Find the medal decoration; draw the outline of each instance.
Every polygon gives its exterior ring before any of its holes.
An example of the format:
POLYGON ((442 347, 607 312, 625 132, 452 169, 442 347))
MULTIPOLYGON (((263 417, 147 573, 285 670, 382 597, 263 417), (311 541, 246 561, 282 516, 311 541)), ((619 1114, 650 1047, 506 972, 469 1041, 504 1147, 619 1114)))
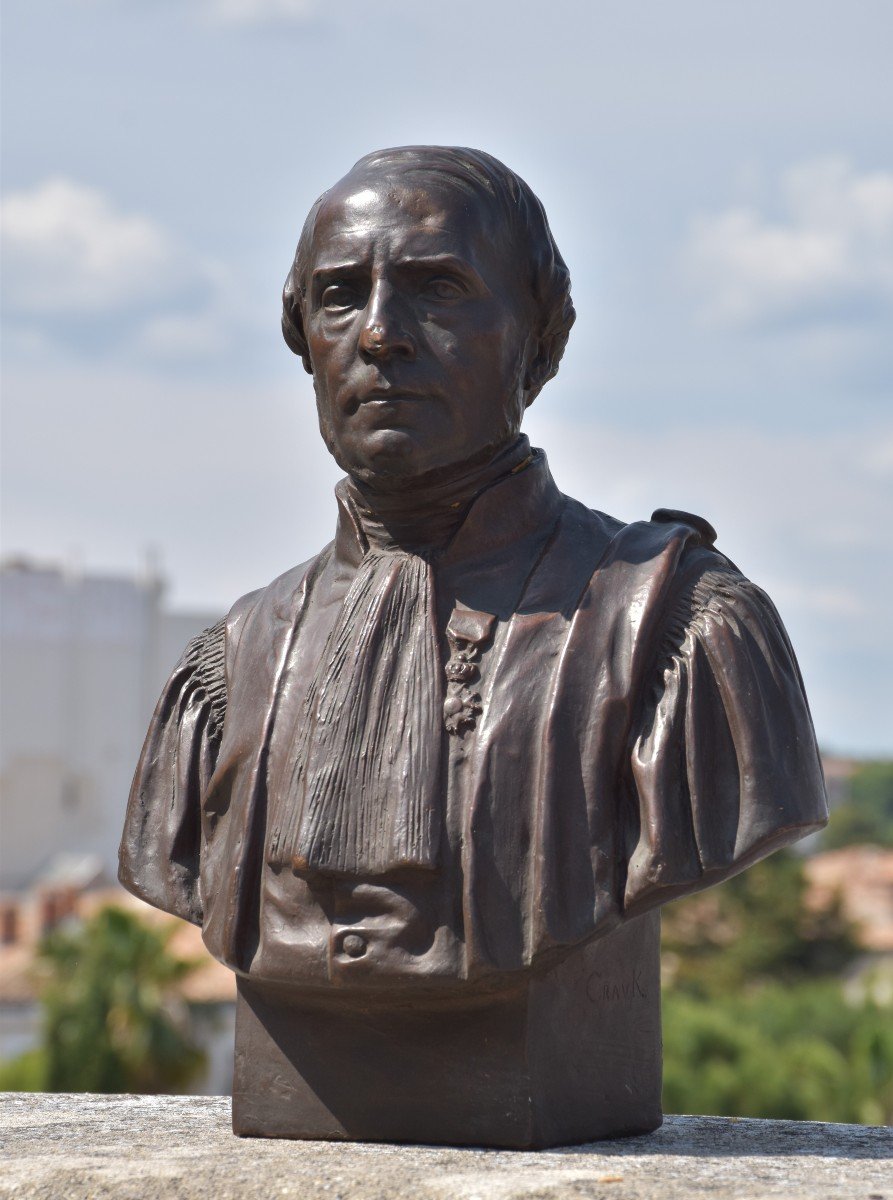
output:
POLYGON ((450 735, 459 736, 475 727, 477 718, 482 712, 481 695, 473 688, 480 678, 479 664, 483 645, 490 637, 496 619, 493 615, 476 611, 457 604, 447 625, 446 634, 450 649, 450 657, 445 667, 447 687, 443 708, 445 727, 450 735))

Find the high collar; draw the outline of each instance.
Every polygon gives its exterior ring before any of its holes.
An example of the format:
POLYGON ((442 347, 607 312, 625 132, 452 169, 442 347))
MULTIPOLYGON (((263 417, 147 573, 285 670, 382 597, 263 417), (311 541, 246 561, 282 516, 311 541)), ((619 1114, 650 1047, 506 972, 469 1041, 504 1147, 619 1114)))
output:
MULTIPOLYGON (((555 521, 562 497, 552 478, 544 451, 537 449, 530 450, 525 437, 523 443, 525 452, 518 457, 514 467, 509 467, 465 502, 465 514, 458 527, 443 545, 430 554, 433 565, 445 567, 484 556, 522 539, 555 521)), ((376 537, 376 523, 357 505, 355 486, 345 478, 335 487, 339 513, 335 545, 336 558, 346 565, 357 566, 369 548, 371 539, 376 537)))
POLYGON ((442 552, 463 522, 471 505, 480 494, 504 477, 522 470, 531 463, 533 457, 527 436, 520 435, 487 461, 459 471, 450 478, 428 486, 422 485, 400 492, 381 492, 353 478, 344 481, 347 499, 370 546, 387 550, 403 549, 432 560, 442 552))

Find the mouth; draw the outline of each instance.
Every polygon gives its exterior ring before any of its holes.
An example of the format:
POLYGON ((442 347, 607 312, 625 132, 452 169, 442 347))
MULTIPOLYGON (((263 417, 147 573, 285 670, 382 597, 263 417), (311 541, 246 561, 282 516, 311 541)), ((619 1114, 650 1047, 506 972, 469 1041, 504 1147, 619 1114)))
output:
POLYGON ((387 386, 373 388, 358 397, 360 404, 385 405, 406 401, 419 401, 427 398, 424 394, 400 388, 387 386))

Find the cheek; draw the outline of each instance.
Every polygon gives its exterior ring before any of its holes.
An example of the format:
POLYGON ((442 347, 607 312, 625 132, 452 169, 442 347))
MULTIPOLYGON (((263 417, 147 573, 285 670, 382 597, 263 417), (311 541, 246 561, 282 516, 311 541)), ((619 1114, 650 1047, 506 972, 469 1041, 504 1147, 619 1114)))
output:
POLYGON ((323 329, 311 327, 308 331, 307 340, 310 359, 315 375, 327 381, 330 386, 343 373, 355 353, 353 330, 349 322, 334 328, 323 329))
POLYGON ((513 325, 507 328, 504 320, 487 320, 488 314, 484 313, 470 320, 453 325, 444 319, 423 321, 421 327, 428 349, 451 373, 455 373, 460 383, 467 383, 465 390, 483 387, 485 379, 488 389, 510 385, 517 376, 523 356, 526 339, 513 325))

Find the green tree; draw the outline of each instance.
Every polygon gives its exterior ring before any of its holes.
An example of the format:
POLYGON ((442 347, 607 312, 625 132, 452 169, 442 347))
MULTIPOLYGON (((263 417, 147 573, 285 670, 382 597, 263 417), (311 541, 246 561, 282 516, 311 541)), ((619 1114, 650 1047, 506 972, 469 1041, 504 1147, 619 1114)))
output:
POLYGON ((820 911, 807 904, 803 861, 788 851, 770 857, 716 889, 669 905, 664 911, 664 953, 667 982, 663 999, 665 1080, 664 1106, 669 1111, 741 1116, 893 1123, 893 1012, 867 995, 869 988, 844 989, 839 977, 861 951, 836 900, 820 911))
POLYGON ((46 981, 42 992, 43 1030, 40 1049, 27 1054, 0 1070, 0 1086, 29 1090, 85 1092, 160 1092, 177 1090, 187 1085, 204 1064, 204 1056, 191 1037, 186 1007, 178 995, 180 985, 197 964, 174 956, 167 947, 174 928, 160 929, 148 925, 122 909, 107 906, 80 927, 58 929, 43 940, 37 955, 46 981))
POLYGON ((893 1123, 893 1021, 889 1007, 866 1000, 848 1002, 839 983, 825 981, 783 986, 766 984, 747 992, 703 999, 672 988, 664 995, 664 1105, 667 1111, 786 1119, 855 1122, 873 1124, 893 1123))
POLYGON ((852 927, 844 916, 838 899, 818 911, 805 904, 807 886, 802 860, 790 851, 781 851, 712 890, 669 905, 664 913, 663 947, 675 985, 701 996, 729 993, 764 981, 793 983, 817 977, 838 975, 860 952, 852 927))
POLYGON ((893 849, 893 761, 864 762, 854 772, 850 779, 845 800, 833 812, 828 826, 823 835, 823 846, 829 850, 856 844, 872 844, 893 849))

